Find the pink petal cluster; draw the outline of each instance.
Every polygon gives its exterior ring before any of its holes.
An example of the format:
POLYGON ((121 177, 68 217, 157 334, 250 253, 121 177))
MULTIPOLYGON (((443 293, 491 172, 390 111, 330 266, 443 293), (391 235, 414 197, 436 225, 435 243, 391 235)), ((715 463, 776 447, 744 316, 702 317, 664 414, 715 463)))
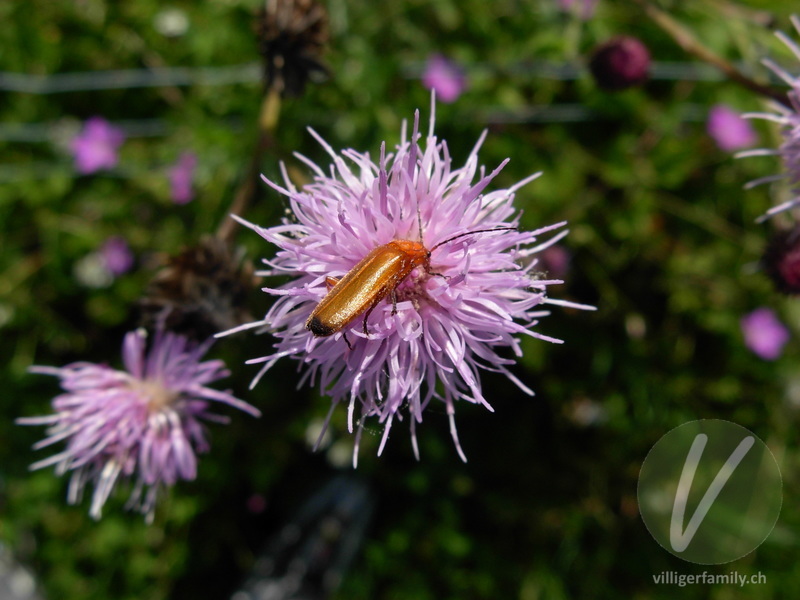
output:
POLYGON ((563 222, 531 231, 518 231, 519 213, 512 204, 517 190, 540 174, 533 175, 507 189, 487 190, 507 160, 488 174, 477 162, 482 136, 462 167, 454 168, 447 144, 433 136, 434 116, 427 137, 419 133, 419 112, 409 140, 404 129, 399 145, 390 154, 383 144, 377 163, 366 153, 346 150, 339 154, 312 131, 333 162, 327 170, 300 156, 314 173, 314 180, 299 190, 292 185, 284 168, 285 186, 264 180, 288 199, 295 217, 276 227, 266 228, 238 219, 279 249, 262 275, 292 277, 291 282, 264 291, 279 297, 263 319, 230 331, 254 328, 270 331, 277 338, 274 353, 248 362, 263 365, 253 384, 281 358, 294 357, 305 371, 302 379, 332 398, 331 412, 340 404, 347 405, 349 429, 356 432, 354 464, 364 423, 374 417, 385 427, 378 453, 382 452, 394 421, 409 418, 413 451, 418 456, 416 429, 430 403, 441 403, 450 421, 451 434, 461 458, 465 459, 457 438, 454 418, 456 401, 465 401, 493 410, 481 386, 480 373, 484 370, 505 374, 526 393, 533 394, 509 369, 516 362, 507 355, 521 356, 520 334, 561 344, 536 329, 548 303, 590 308, 550 299, 546 290, 562 281, 542 276, 535 255, 567 234, 564 230, 542 243, 539 237, 564 227, 563 222), (396 288, 396 307, 389 297, 377 304, 366 321, 362 315, 331 337, 316 337, 304 327, 310 313, 328 292, 327 277, 342 277, 373 250, 395 240, 416 240, 431 250, 430 264, 437 277, 417 268, 396 288), (462 237, 437 246, 455 235, 487 229, 498 230, 462 237))
POLYGON ((177 162, 169 171, 169 176, 171 188, 171 195, 172 199, 175 204, 186 204, 194 198, 194 194, 192 186, 193 182, 194 171, 197 165, 197 156, 191 152, 183 152, 177 162))
POLYGON ((100 249, 100 253, 105 267, 112 275, 117 276, 121 275, 129 271, 132 267, 134 263, 134 256, 126 240, 120 236, 110 236, 103 244, 100 249))
POLYGON ((118 150, 125 140, 125 133, 101 117, 92 117, 86 121, 82 130, 70 143, 70 150, 72 151, 76 169, 79 173, 88 174, 103 170, 110 169, 116 166, 118 162, 118 150))
POLYGON ((458 64, 440 54, 434 54, 428 60, 422 78, 423 85, 428 89, 434 91, 437 99, 448 104, 457 100, 466 89, 467 83, 465 72, 458 64))
POLYGON ((707 131, 720 149, 727 152, 738 150, 751 146, 756 143, 757 139, 756 133, 750 123, 737 112, 725 105, 719 104, 712 107, 709 113, 707 124, 707 131))
POLYGON ((763 307, 753 311, 742 318, 740 323, 746 346, 763 360, 775 360, 781 356, 783 348, 790 338, 789 331, 780 321, 772 310, 763 307))
POLYGON ((33 447, 39 449, 61 442, 67 443, 65 449, 32 465, 33 470, 55 465, 57 474, 71 473, 67 500, 72 504, 79 503, 87 483, 93 486, 90 516, 100 519, 103 506, 120 480, 129 480, 134 484, 129 504, 152 520, 159 489, 179 481, 195 479, 197 471, 197 453, 207 452, 209 448, 203 421, 227 422, 225 418, 210 411, 210 402, 220 402, 257 416, 259 410, 229 394, 206 386, 229 374, 221 360, 200 361, 211 344, 197 345, 180 336, 170 333, 158 333, 148 353, 145 334, 140 330, 126 334, 122 354, 125 370, 121 371, 99 364, 79 362, 60 368, 35 366, 30 372, 57 376, 64 392, 53 400, 53 413, 45 416, 17 419, 18 424, 48 426, 47 437, 33 447))

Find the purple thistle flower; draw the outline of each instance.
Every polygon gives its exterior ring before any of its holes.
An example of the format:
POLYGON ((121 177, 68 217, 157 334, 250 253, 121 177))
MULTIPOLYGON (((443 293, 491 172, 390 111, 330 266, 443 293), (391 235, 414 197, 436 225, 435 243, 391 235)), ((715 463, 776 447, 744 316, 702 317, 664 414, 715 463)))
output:
POLYGON ((466 75, 460 65, 440 54, 433 54, 428 60, 422 78, 422 83, 426 88, 435 92, 436 98, 446 103, 451 103, 458 99, 467 87, 466 75))
POLYGON ((756 134, 750 123, 737 112, 724 104, 717 104, 710 109, 707 124, 707 131, 721 150, 728 152, 752 146, 757 140, 756 134))
POLYGON ((175 204, 186 204, 192 200, 194 196, 192 186, 194 171, 197 165, 197 158, 195 154, 190 152, 183 152, 177 162, 169 171, 169 176, 171 188, 171 195, 172 199, 175 204))
POLYGON ((262 274, 292 276, 294 280, 278 288, 263 288, 279 298, 263 319, 225 332, 254 328, 271 331, 277 338, 274 353, 247 362, 263 365, 252 386, 282 357, 295 357, 306 370, 300 383, 318 384, 321 392, 333 398, 328 420, 337 405, 347 402, 350 433, 357 426, 354 453, 354 467, 365 418, 376 417, 385 428, 378 452, 382 452, 394 421, 409 417, 413 450, 419 456, 415 427, 433 400, 444 403, 457 452, 466 461, 458 441, 454 419, 455 402, 460 399, 493 410, 481 387, 480 370, 503 373, 528 395, 533 393, 508 370, 514 361, 497 353, 509 347, 517 357, 521 355, 520 334, 558 344, 562 342, 533 329, 547 312, 542 308, 548 304, 593 308, 548 298, 546 288, 563 281, 541 277, 534 255, 566 236, 566 230, 541 243, 538 236, 562 228, 564 222, 527 232, 508 228, 518 226, 520 216, 511 203, 517 190, 540 175, 535 174, 507 189, 484 192, 507 161, 488 174, 478 166, 477 152, 486 134, 481 137, 462 168, 453 169, 447 144, 433 136, 433 106, 429 132, 423 147, 417 111, 410 141, 406 137, 406 125, 394 154, 388 154, 383 143, 377 165, 369 155, 346 149, 339 155, 311 129, 311 133, 334 160, 329 173, 302 156, 297 156, 315 172, 314 181, 297 191, 283 168, 286 188, 265 179, 271 187, 288 197, 296 220, 267 229, 236 218, 280 249, 262 274), (418 267, 396 288, 396 307, 388 296, 374 307, 367 323, 362 315, 329 337, 315 337, 305 326, 310 313, 328 292, 327 277, 342 277, 373 250, 395 240, 416 240, 432 251, 429 264, 438 277, 418 267), (495 231, 465 236, 439 246, 442 242, 462 233, 488 229, 495 231))
POLYGON ((221 402, 256 416, 260 414, 257 409, 225 392, 206 387, 211 383, 230 374, 220 360, 200 361, 211 344, 194 345, 183 337, 167 332, 156 335, 150 350, 146 353, 146 336, 143 330, 127 333, 123 345, 122 358, 126 370, 120 371, 107 366, 84 362, 73 363, 62 368, 33 366, 30 372, 58 376, 64 393, 53 399, 54 413, 46 416, 16 419, 19 425, 49 425, 46 438, 33 446, 40 449, 61 441, 67 442, 64 450, 32 465, 31 470, 55 465, 57 475, 72 472, 68 494, 69 504, 78 503, 88 482, 94 486, 90 511, 92 518, 99 519, 104 505, 119 479, 130 480, 135 484, 127 507, 138 509, 151 522, 159 489, 175 484, 179 479, 192 480, 196 478, 197 462, 196 453, 208 452, 209 446, 202 421, 227 422, 227 418, 210 412, 210 402, 221 402))
POLYGON ((70 143, 70 149, 73 154, 77 171, 83 174, 89 174, 101 170, 110 169, 116 166, 118 162, 117 150, 125 140, 125 133, 101 117, 92 117, 86 121, 82 130, 70 143))
POLYGON ((774 312, 768 308, 763 307, 755 310, 742 318, 740 323, 746 346, 763 360, 775 360, 781 356, 784 345, 788 342, 790 335, 786 328, 776 316, 774 312))
MULTIPOLYGON (((783 141, 779 148, 765 148, 741 151, 735 158, 757 156, 779 156, 783 163, 785 172, 764 177, 749 182, 744 189, 750 189, 762 184, 788 179, 792 187, 792 198, 770 209, 758 221, 762 221, 772 216, 791 209, 800 204, 800 76, 793 76, 769 59, 761 61, 774 73, 788 84, 791 89, 787 92, 788 106, 773 103, 774 113, 745 113, 742 117, 761 119, 774 122, 780 126, 783 141)), ((800 61, 800 47, 781 31, 774 33, 792 52, 800 61)), ((797 32, 800 33, 800 18, 793 14, 791 21, 797 32)))
POLYGON ((112 275, 117 276, 121 275, 129 271, 134 263, 134 257, 125 239, 120 236, 111 236, 104 242, 99 251, 105 267, 112 275))

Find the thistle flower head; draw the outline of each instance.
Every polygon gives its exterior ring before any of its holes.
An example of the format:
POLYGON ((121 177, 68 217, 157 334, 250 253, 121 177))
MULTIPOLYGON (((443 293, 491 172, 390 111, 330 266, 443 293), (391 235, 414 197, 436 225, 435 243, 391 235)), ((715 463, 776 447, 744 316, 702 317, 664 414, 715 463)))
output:
MULTIPOLYGON (((784 172, 760 178, 748 183, 744 188, 749 189, 759 185, 788 179, 791 186, 791 199, 769 209, 759 220, 762 221, 772 216, 791 209, 800 204, 800 76, 792 75, 768 58, 762 62, 774 73, 789 85, 790 89, 787 93, 787 101, 786 105, 773 103, 774 112, 760 113, 747 113, 742 116, 749 118, 761 119, 777 123, 779 125, 783 140, 778 148, 766 148, 742 151, 735 156, 738 158, 756 156, 779 156, 783 164, 784 172)), ((775 35, 788 47, 798 60, 800 60, 800 46, 784 33, 779 31, 775 35)), ((796 30, 800 35, 800 18, 795 15, 790 18, 796 30)))
MULTIPOLYGON (((238 219, 279 249, 274 259, 266 260, 264 275, 289 275, 292 282, 264 290, 278 298, 263 320, 227 332, 256 327, 271 331, 277 338, 274 353, 248 362, 263 364, 252 385, 282 357, 294 357, 306 371, 302 379, 332 398, 331 412, 339 403, 347 403, 350 432, 357 428, 354 464, 365 419, 375 417, 385 427, 378 454, 382 453, 394 420, 409 417, 413 450, 418 457, 415 428, 432 401, 444 404, 457 450, 463 459, 454 424, 455 402, 461 400, 492 408, 481 387, 480 370, 503 373, 527 393, 533 393, 508 370, 515 361, 500 353, 508 349, 521 356, 520 335, 561 343, 535 330, 546 304, 570 304, 548 299, 547 287, 562 282, 540 277, 534 255, 567 234, 563 231, 543 243, 538 237, 563 227, 562 223, 527 232, 518 230, 519 214, 512 205, 516 190, 539 175, 533 175, 506 190, 486 191, 507 160, 489 174, 477 165, 482 136, 462 167, 454 169, 447 144, 433 136, 433 114, 428 135, 422 139, 417 112, 410 140, 404 131, 393 154, 383 144, 377 164, 369 155, 346 149, 339 155, 312 130, 333 161, 329 172, 300 157, 315 172, 314 181, 298 191, 283 170, 286 187, 264 180, 289 199, 295 219, 269 229, 238 219), (379 302, 329 337, 315 337, 305 326, 311 312, 329 291, 328 277, 341 278, 371 252, 399 239, 420 242, 429 253, 430 273, 423 265, 415 269, 379 302)), ((367 289, 381 282, 362 281, 357 284, 367 289)))
POLYGON ((116 370, 104 365, 79 361, 61 368, 34 366, 30 372, 57 376, 64 392, 53 400, 53 415, 17 419, 20 425, 48 425, 47 437, 33 447, 39 449, 64 441, 67 447, 57 454, 33 464, 32 470, 54 465, 58 474, 71 473, 68 496, 69 504, 79 503, 87 483, 93 486, 90 516, 99 520, 103 506, 119 481, 128 480, 135 484, 128 504, 152 519, 159 490, 178 481, 196 479, 197 455, 210 449, 202 421, 226 422, 226 418, 211 412, 210 402, 221 402, 258 417, 258 410, 228 393, 210 388, 208 384, 227 376, 228 372, 220 360, 201 361, 210 344, 197 345, 180 336, 170 333, 158 333, 148 353, 145 334, 140 330, 126 334, 122 352, 125 371, 116 370))

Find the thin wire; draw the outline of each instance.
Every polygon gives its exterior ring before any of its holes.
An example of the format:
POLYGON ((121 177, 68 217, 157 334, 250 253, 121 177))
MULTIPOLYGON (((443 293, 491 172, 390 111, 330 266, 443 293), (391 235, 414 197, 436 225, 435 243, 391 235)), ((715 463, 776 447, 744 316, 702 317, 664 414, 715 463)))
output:
MULTIPOLYGON (((222 67, 165 67, 161 68, 59 73, 48 75, 37 75, 7 72, 0 72, 0 91, 46 95, 59 93, 152 87, 216 86, 260 82, 263 71, 257 62, 222 67)), ((508 74, 555 80, 573 80, 579 78, 586 68, 581 64, 546 61, 514 63, 504 67, 483 63, 466 65, 471 71, 500 71, 508 74)), ((712 67, 702 62, 651 62, 651 79, 664 80, 721 81, 725 76, 712 67)), ((408 64, 402 74, 409 79, 421 78, 426 63, 416 62, 408 64)))
POLYGON ((215 86, 259 82, 262 77, 261 67, 257 62, 225 67, 166 67, 162 68, 96 71, 36 75, 6 72, 0 72, 0 90, 43 95, 70 92, 151 87, 177 87, 194 85, 215 86))
MULTIPOLYGON (((68 119, 39 123, 0 123, 0 141, 28 143, 52 142, 59 139, 61 133, 67 129, 70 124, 68 119)), ((127 138, 158 137, 166 135, 171 129, 167 121, 163 119, 132 119, 115 121, 114 125, 124 131, 127 138)))

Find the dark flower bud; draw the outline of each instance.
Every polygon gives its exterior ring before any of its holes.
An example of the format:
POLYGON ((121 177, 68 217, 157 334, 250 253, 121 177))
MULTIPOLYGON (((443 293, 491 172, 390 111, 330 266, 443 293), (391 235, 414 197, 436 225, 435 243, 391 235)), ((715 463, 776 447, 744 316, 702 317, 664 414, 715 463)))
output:
POLYGON ((762 259, 762 265, 766 273, 772 280, 779 291, 791 295, 800 294, 800 226, 789 230, 777 231, 768 244, 762 259))
POLYGON ((635 38, 626 36, 612 39, 596 48, 593 53, 589 63, 590 70, 598 86, 604 90, 613 91, 622 90, 639 84, 645 81, 649 76, 650 56, 649 52, 643 43, 635 38))

